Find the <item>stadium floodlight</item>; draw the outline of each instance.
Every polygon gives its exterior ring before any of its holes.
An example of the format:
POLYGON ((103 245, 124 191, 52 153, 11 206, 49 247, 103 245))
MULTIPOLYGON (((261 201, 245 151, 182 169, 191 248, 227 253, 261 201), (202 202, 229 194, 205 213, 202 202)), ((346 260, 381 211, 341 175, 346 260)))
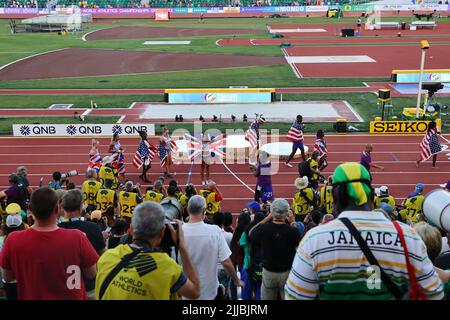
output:
POLYGON ((419 118, 419 113, 421 100, 422 84, 424 69, 425 58, 426 52, 430 47, 430 46, 427 40, 422 40, 420 43, 422 51, 419 78, 418 91, 416 109, 416 119, 419 118))

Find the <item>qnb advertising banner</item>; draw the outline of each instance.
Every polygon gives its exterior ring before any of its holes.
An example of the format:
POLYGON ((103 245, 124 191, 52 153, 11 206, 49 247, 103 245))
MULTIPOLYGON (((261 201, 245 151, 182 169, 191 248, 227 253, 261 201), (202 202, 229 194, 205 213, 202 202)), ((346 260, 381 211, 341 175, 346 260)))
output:
POLYGON ((23 137, 71 137, 94 136, 106 136, 110 137, 114 134, 118 134, 122 136, 138 136, 138 131, 146 131, 150 136, 155 134, 155 128, 154 124, 13 124, 13 135, 23 137))

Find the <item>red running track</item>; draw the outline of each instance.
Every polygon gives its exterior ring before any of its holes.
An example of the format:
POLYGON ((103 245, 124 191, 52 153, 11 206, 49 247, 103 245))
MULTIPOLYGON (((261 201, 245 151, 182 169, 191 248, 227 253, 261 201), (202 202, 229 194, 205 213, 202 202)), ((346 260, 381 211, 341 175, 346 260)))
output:
MULTIPOLYGON (((389 77, 392 70, 399 69, 417 69, 420 62, 421 50, 415 46, 394 46, 387 45, 383 46, 353 46, 349 47, 337 46, 322 46, 300 47, 287 48, 283 49, 287 56, 345 56, 366 55, 377 62, 353 63, 305 63, 301 64, 297 63, 292 64, 298 73, 303 77, 331 78, 350 77, 389 77)), ((428 69, 445 69, 450 68, 450 45, 440 44, 436 44, 427 51, 425 66, 428 69)))
MULTIPOLYGON (((421 136, 381 136, 353 135, 339 136, 331 135, 326 137, 330 153, 329 157, 330 165, 324 172, 325 176, 329 176, 337 165, 345 161, 358 161, 360 152, 365 143, 372 142, 374 147, 373 161, 385 167, 385 171, 373 170, 374 186, 388 185, 392 194, 399 202, 413 190, 415 183, 420 182, 426 184, 426 193, 447 181, 450 176, 450 162, 444 154, 439 155, 438 160, 439 169, 432 169, 430 162, 424 163, 421 168, 417 169, 414 163, 418 156, 418 145, 421 140, 421 136)), ((42 176, 47 182, 51 177, 51 173, 56 170, 63 172, 75 169, 81 173, 86 170, 90 140, 79 138, 62 139, 26 138, 0 138, 0 167, 1 187, 6 188, 8 175, 15 170, 18 165, 24 165, 28 166, 31 185, 36 186, 42 176)), ((214 164, 211 169, 212 174, 211 178, 217 182, 223 193, 225 199, 222 204, 222 209, 237 213, 252 199, 255 179, 250 172, 247 164, 229 164, 230 173, 222 164, 214 164), (244 182, 247 186, 240 183, 236 176, 244 182)), ((291 199, 295 191, 293 183, 297 175, 296 167, 288 168, 281 163, 277 174, 273 175, 273 184, 276 197, 283 197, 291 199)), ((121 141, 125 150, 127 177, 137 182, 138 172, 130 163, 137 146, 138 140, 128 138, 121 141)), ((189 164, 181 164, 174 167, 176 178, 181 185, 186 184, 189 168, 189 164)), ((155 160, 150 171, 149 177, 153 182, 161 173, 161 169, 155 160)), ((200 183, 199 170, 199 165, 194 165, 192 177, 192 181, 198 188, 200 183)), ((100 151, 105 155, 109 139, 100 139, 101 146, 100 151)), ((311 147, 313 143, 313 136, 306 136, 305 141, 307 145, 311 147)), ((72 179, 79 185, 83 180, 83 176, 77 176, 72 179)), ((279 163, 274 160, 273 165, 275 170, 279 163)))

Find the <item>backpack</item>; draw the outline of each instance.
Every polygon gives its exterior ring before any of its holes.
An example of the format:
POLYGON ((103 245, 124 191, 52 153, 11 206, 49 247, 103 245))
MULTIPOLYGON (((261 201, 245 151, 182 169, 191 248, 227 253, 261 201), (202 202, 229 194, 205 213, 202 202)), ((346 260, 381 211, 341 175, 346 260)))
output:
MULTIPOLYGON (((255 282, 260 283, 262 282, 263 262, 261 258, 256 258, 254 254, 252 252, 250 255, 250 262, 247 268, 247 272, 248 276, 251 280, 255 282)), ((253 252, 253 247, 252 250, 253 252)))
POLYGON ((311 158, 307 160, 300 163, 299 164, 299 173, 300 177, 307 176, 309 180, 312 176, 312 173, 310 165, 310 164, 312 160, 311 158))

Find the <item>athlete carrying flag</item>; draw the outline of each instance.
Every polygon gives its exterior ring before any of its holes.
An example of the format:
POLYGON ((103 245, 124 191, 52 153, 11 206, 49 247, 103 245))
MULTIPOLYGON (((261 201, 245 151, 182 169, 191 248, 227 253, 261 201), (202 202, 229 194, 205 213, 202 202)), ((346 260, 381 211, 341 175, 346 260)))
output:
POLYGON ((197 158, 201 158, 201 173, 202 185, 208 185, 210 173, 211 158, 217 157, 221 159, 225 157, 226 153, 226 139, 221 135, 216 137, 212 137, 208 134, 202 134, 201 139, 198 139, 186 133, 185 136, 188 141, 187 147, 189 155, 189 159, 193 162, 197 158))
POLYGON ((301 115, 297 115, 296 120, 292 125, 287 135, 287 138, 293 142, 292 152, 291 153, 285 163, 285 165, 292 168, 293 167, 290 163, 290 162, 295 155, 298 148, 299 149, 300 149, 303 161, 306 161, 306 158, 304 150, 303 124, 303 122, 302 124, 303 118, 301 115))
POLYGON ((252 151, 249 156, 249 160, 251 157, 255 157, 260 147, 260 124, 261 126, 264 122, 265 124, 265 118, 261 116, 263 115, 261 114, 256 114, 256 118, 250 125, 248 130, 246 131, 245 138, 250 144, 252 149, 252 151))
POLYGON ((431 157, 432 157, 432 169, 439 169, 436 166, 437 154, 442 151, 442 147, 439 142, 438 137, 438 131, 436 126, 436 122, 431 121, 428 127, 427 134, 423 138, 420 144, 420 159, 416 161, 416 167, 419 168, 419 163, 425 161, 431 157))
POLYGON ((156 149, 154 145, 153 145, 147 141, 147 131, 139 131, 139 133, 141 140, 138 147, 133 160, 133 165, 138 169, 143 168, 142 174, 138 177, 145 182, 151 182, 147 178, 146 173, 151 167, 151 163, 156 153, 156 149))

